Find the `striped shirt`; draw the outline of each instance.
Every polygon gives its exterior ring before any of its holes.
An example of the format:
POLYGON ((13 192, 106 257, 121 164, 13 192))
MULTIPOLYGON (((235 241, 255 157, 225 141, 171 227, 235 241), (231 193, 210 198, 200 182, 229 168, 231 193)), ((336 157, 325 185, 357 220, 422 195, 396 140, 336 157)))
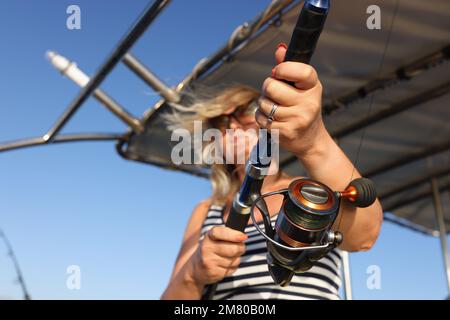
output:
MULTIPOLYGON (((268 270, 266 257, 267 251, 265 239, 258 232, 253 225, 247 225, 245 232, 249 238, 245 241, 246 247, 246 251, 241 257, 240 265, 232 275, 226 277, 219 282, 213 299, 228 299, 232 300, 245 299, 275 299, 336 300, 340 299, 338 290, 341 284, 340 268, 341 266, 341 251, 335 248, 319 261, 307 272, 295 274, 289 286, 283 287, 276 285, 273 281, 268 270)), ((223 215, 224 207, 211 205, 202 226, 200 239, 202 239, 207 231, 216 226, 224 225, 223 215)), ((276 216, 271 218, 272 225, 275 225, 276 216)), ((264 227, 262 221, 260 226, 264 227)))

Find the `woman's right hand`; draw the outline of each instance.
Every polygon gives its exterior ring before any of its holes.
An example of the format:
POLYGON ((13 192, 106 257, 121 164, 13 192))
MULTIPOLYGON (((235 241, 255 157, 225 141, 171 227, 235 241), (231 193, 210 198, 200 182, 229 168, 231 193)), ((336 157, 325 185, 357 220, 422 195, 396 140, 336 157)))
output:
POLYGON ((226 276, 230 275, 235 272, 240 262, 240 257, 245 251, 245 246, 244 242, 248 237, 246 234, 224 226, 217 226, 210 229, 205 236, 200 242, 196 251, 192 256, 190 260, 190 268, 191 278, 200 286, 215 283, 221 280, 226 276))

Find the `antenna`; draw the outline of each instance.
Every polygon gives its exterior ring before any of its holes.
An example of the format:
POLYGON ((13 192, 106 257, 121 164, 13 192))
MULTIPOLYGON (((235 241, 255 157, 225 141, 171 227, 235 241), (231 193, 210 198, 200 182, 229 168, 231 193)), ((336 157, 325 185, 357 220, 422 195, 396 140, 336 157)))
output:
POLYGON ((25 282, 17 259, 10 242, 9 241, 2 229, 0 227, 0 238, 4 238, 3 239, 8 251, 8 254, 12 261, 17 275, 17 280, 19 283, 22 289, 23 295, 23 299, 26 300, 31 300, 31 297, 27 290, 25 282))

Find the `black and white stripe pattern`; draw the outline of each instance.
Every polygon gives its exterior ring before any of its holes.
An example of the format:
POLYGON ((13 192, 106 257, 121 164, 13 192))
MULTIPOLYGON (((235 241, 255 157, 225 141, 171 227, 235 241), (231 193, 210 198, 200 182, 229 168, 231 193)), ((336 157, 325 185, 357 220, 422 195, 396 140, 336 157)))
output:
MULTIPOLYGON (((246 226, 245 233, 249 236, 246 242, 246 251, 241 258, 241 263, 236 271, 233 275, 226 277, 218 283, 217 290, 213 299, 229 299, 233 300, 242 299, 289 299, 336 300, 340 299, 338 291, 341 284, 340 268, 341 266, 341 255, 339 249, 335 249, 319 261, 307 272, 294 275, 290 285, 286 287, 281 287, 274 284, 267 267, 266 254, 267 250, 265 240, 258 232, 253 225, 246 226)), ((201 238, 203 238, 206 232, 215 226, 224 225, 223 217, 223 207, 214 205, 211 205, 201 230, 201 238)), ((272 217, 273 226, 277 217, 272 217)))

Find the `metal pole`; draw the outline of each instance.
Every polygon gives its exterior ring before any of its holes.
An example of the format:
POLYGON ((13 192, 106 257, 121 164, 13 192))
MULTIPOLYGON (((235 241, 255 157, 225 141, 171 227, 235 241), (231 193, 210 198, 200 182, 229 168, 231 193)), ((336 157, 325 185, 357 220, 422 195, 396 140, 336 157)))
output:
MULTIPOLYGON (((63 75, 78 85, 83 88, 87 86, 91 78, 83 72, 76 64, 65 57, 53 51, 47 51, 46 56, 50 63, 63 75)), ((126 109, 121 106, 103 91, 99 87, 93 92, 93 96, 103 105, 125 123, 132 128, 135 132, 140 133, 143 131, 143 127, 139 120, 130 114, 126 109)))
POLYGON ((347 251, 343 251, 342 254, 342 260, 343 262, 342 267, 343 275, 344 291, 345 299, 348 300, 353 300, 352 289, 351 281, 350 264, 349 254, 347 251))
POLYGON ((436 220, 438 225, 439 231, 439 235, 441 246, 442 256, 443 256, 447 285, 448 292, 450 293, 450 261, 448 248, 446 228, 445 225, 444 214, 440 196, 439 187, 438 182, 436 178, 431 178, 431 185, 433 194, 433 198, 435 210, 436 220))
POLYGON ((13 150, 23 148, 36 146, 57 143, 75 142, 84 141, 119 141, 124 139, 124 135, 111 133, 112 134, 104 133, 88 133, 84 134, 75 134, 59 135, 54 138, 51 142, 47 142, 43 137, 37 137, 33 138, 14 141, 5 143, 0 145, 0 152, 10 151, 13 150))
POLYGON ((123 63, 132 71, 169 102, 177 103, 180 102, 180 98, 179 94, 168 86, 153 73, 134 56, 130 53, 127 53, 123 58, 123 63))
MULTIPOLYGON (((345 251, 342 251, 342 269, 343 277, 344 291, 344 295, 346 300, 353 300, 351 281, 349 252, 345 251)), ((339 147, 340 145, 341 139, 337 137, 332 138, 339 147)))
POLYGON ((153 3, 144 13, 120 42, 113 52, 101 66, 89 82, 72 102, 55 124, 44 136, 44 140, 47 142, 51 141, 60 131, 71 117, 97 88, 138 39, 143 34, 147 28, 154 20, 170 0, 155 0, 153 3))
POLYGON ((97 89, 93 92, 93 96, 109 110, 125 123, 129 125, 133 131, 137 133, 141 133, 145 130, 139 119, 136 118, 127 111, 101 89, 97 89))
MULTIPOLYGON (((331 102, 323 106, 324 113, 328 115, 334 111, 340 109, 368 96, 379 90, 381 90, 389 86, 395 81, 402 81, 409 80, 420 75, 424 72, 445 61, 450 59, 449 51, 450 53, 450 46, 448 43, 444 48, 426 55, 412 62, 402 66, 382 76, 371 80, 362 86, 355 89, 348 93, 331 98, 331 102)), ((406 61, 410 59, 405 59, 406 61)))
POLYGON ((449 93, 450 91, 450 80, 448 82, 425 91, 397 103, 392 104, 389 108, 382 110, 354 123, 353 123, 330 134, 334 137, 340 137, 348 136, 357 131, 387 119, 405 111, 421 105, 426 102, 436 99, 449 93))

